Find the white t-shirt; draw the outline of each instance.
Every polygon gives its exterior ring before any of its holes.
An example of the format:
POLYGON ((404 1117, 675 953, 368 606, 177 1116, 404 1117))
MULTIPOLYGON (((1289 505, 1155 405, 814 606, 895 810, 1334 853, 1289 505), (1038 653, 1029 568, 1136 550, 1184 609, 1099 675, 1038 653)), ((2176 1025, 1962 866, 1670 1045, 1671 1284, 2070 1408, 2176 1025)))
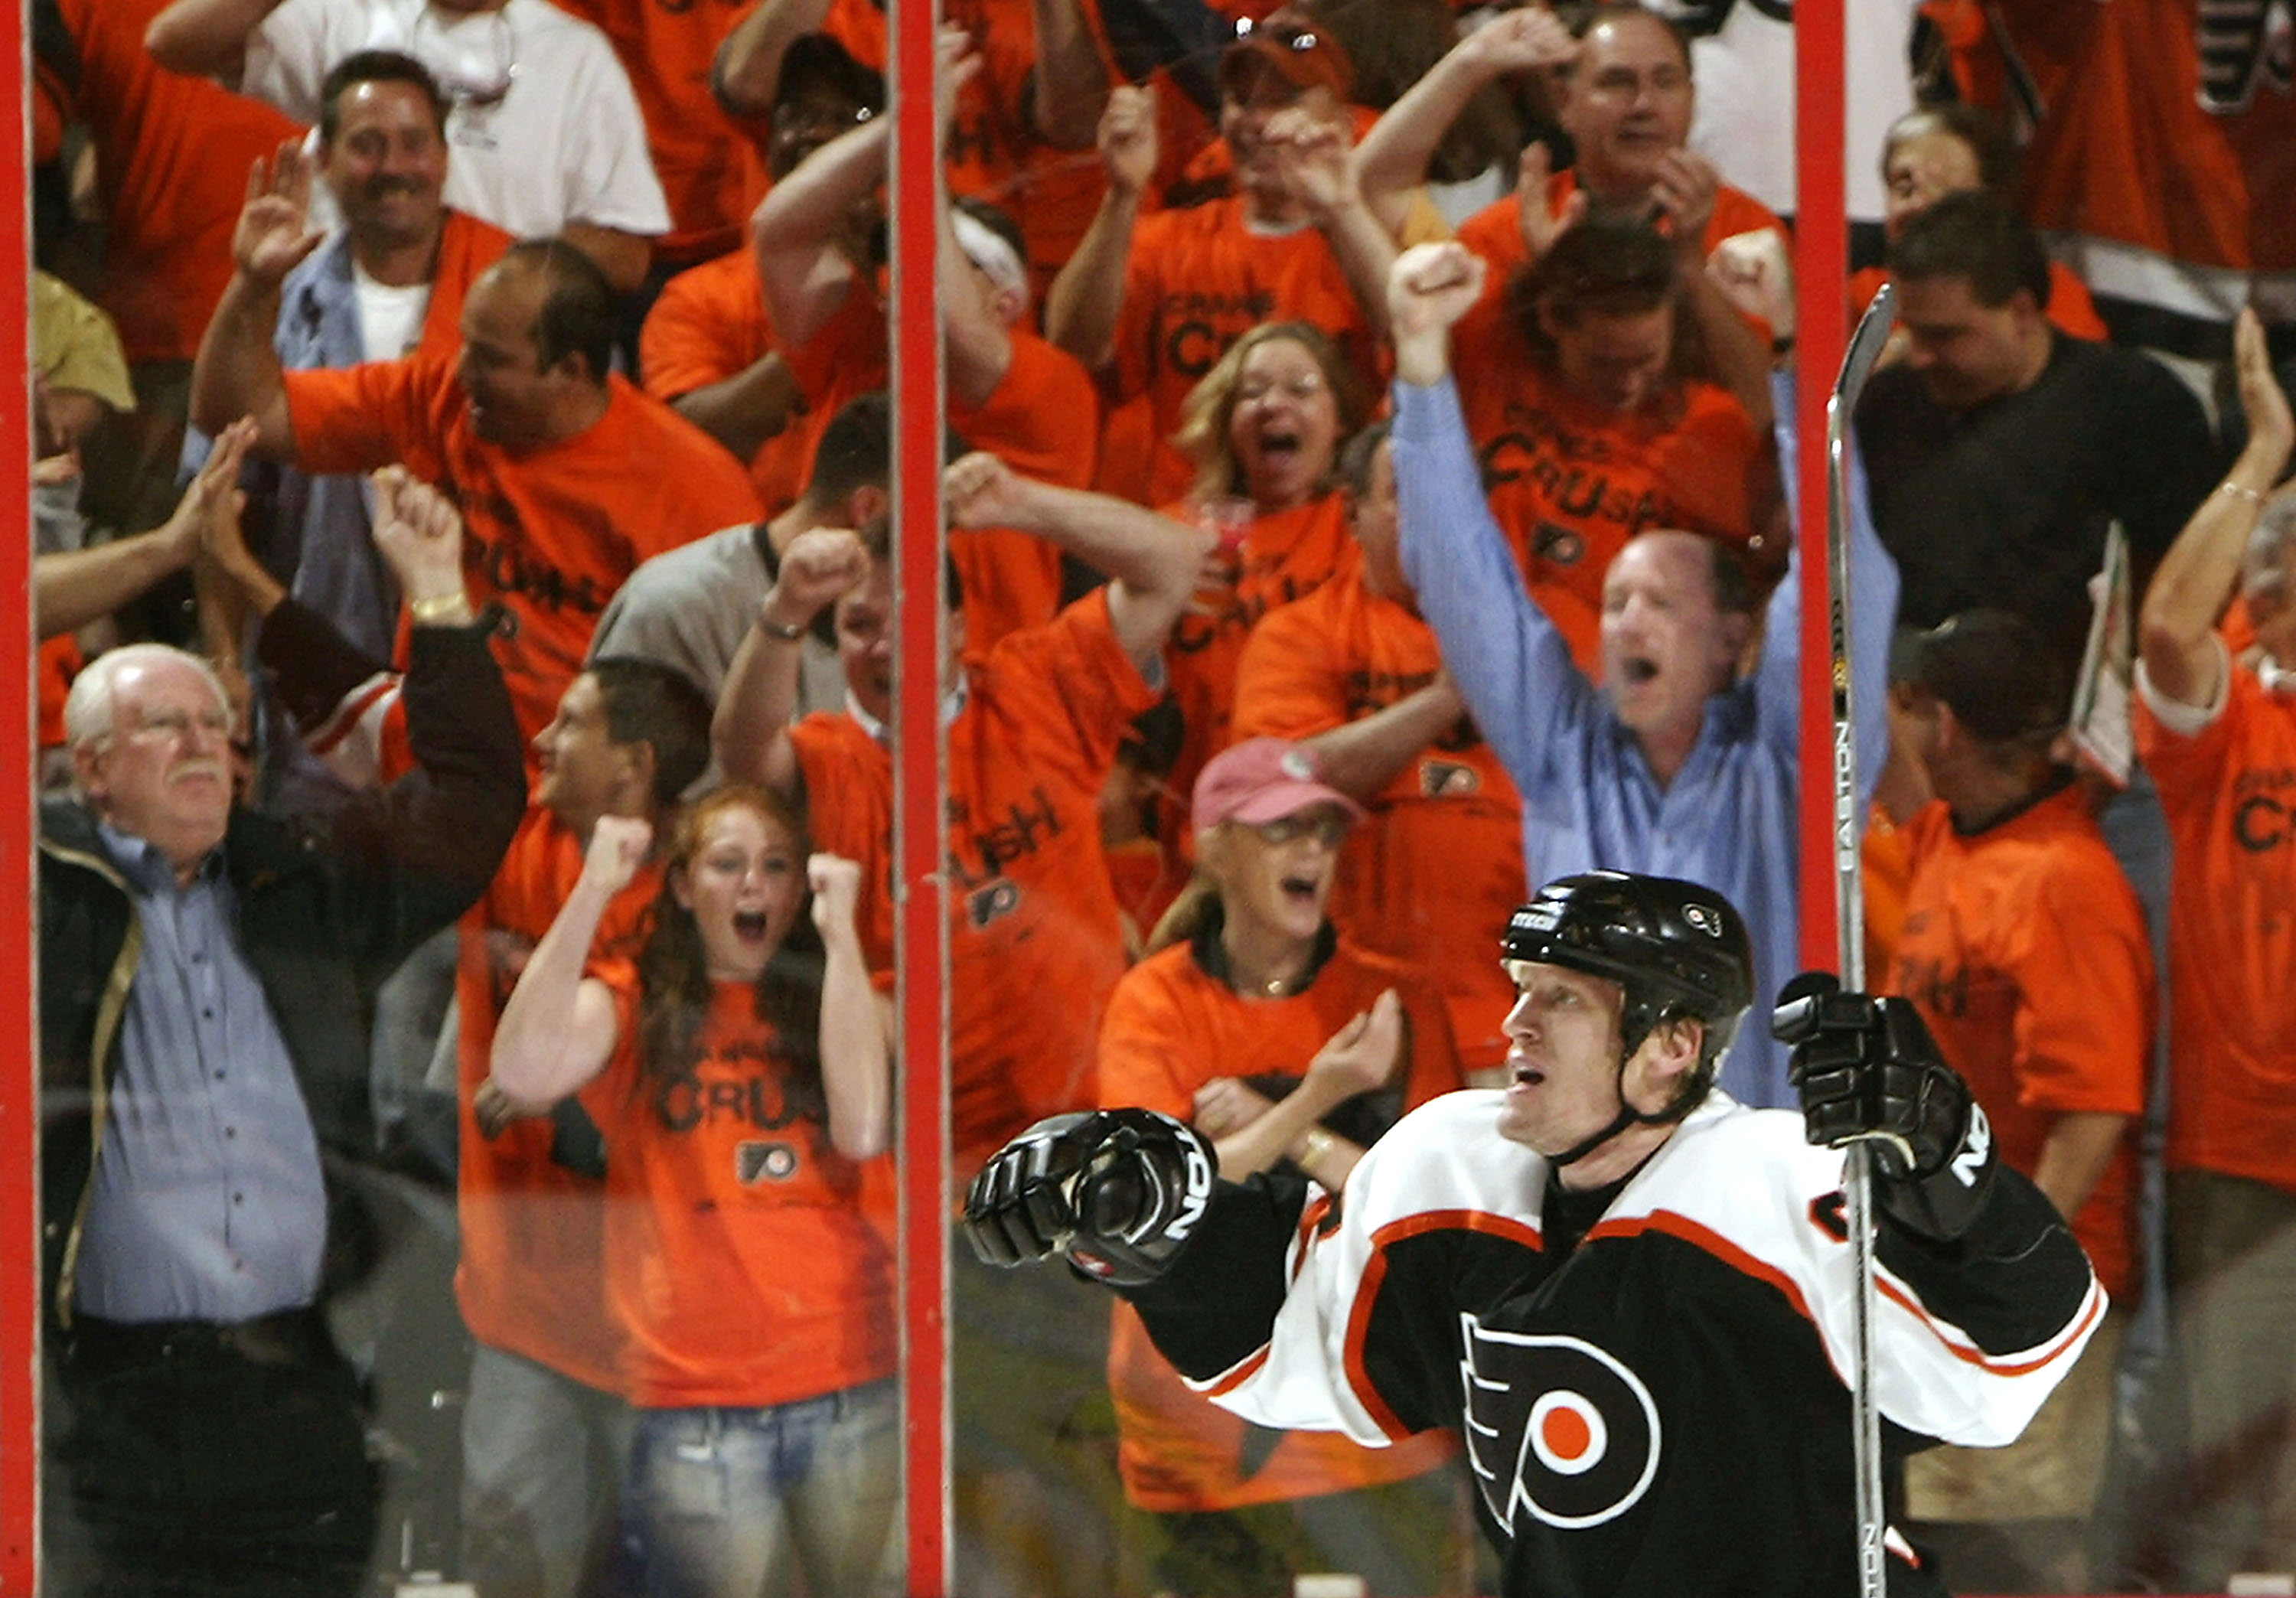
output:
MULTIPOLYGON (((669 231, 665 196, 652 168, 643 118, 625 72, 603 32, 543 0, 509 0, 499 11, 455 13, 421 0, 286 0, 249 37, 241 90, 308 124, 318 121, 320 85, 332 65, 360 49, 394 49, 422 61, 455 99, 447 121, 450 153, 444 201, 521 238, 556 234, 571 221, 652 237, 669 231), (498 103, 479 102, 502 90, 498 103)), ((333 218, 318 217, 323 184, 314 193, 315 225, 328 225, 333 218)))
POLYGON ((354 260, 353 268, 354 288, 361 327, 362 347, 368 360, 392 360, 410 354, 421 338, 431 288, 429 283, 403 287, 386 285, 371 277, 354 260))

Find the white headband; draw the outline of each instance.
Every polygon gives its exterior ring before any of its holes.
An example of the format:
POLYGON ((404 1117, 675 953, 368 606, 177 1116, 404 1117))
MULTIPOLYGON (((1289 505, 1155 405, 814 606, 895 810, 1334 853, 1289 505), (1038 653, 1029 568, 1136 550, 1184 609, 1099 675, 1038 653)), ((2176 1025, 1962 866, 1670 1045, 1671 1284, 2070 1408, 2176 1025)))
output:
POLYGON ((1021 259, 1007 240, 976 217, 961 209, 951 210, 952 231, 960 248, 974 266, 983 273, 996 288, 1018 294, 1024 312, 1030 302, 1029 278, 1021 259))

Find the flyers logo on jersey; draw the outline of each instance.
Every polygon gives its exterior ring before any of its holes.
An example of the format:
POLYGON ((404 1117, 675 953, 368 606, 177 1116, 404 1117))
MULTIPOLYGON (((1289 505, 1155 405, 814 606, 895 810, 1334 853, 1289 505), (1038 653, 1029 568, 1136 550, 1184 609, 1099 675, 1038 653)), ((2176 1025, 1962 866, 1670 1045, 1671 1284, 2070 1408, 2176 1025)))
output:
POLYGON ((1467 1452, 1478 1488, 1493 1520, 1511 1533, 1518 1509, 1559 1529, 1595 1527, 1617 1518, 1640 1501, 1655 1478, 1661 1452, 1661 1428, 1655 1403, 1641 1379, 1611 1354, 1582 1340, 1562 1335, 1533 1335, 1485 1328, 1475 1315, 1461 1315, 1464 1357, 1461 1364, 1467 1452))

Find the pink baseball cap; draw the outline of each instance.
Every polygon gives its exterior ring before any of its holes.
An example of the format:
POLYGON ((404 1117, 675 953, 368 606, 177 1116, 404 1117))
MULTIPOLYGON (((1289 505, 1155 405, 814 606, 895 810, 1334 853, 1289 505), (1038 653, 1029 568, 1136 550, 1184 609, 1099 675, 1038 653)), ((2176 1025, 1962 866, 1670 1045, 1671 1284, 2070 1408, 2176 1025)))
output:
POLYGON ((1317 806, 1329 805, 1339 808, 1353 824, 1365 819, 1365 811, 1349 796, 1318 780, 1314 757, 1298 743, 1265 736, 1243 741, 1220 752, 1203 767, 1193 789, 1192 813, 1194 828, 1201 832, 1231 820, 1250 824, 1271 822, 1317 806))

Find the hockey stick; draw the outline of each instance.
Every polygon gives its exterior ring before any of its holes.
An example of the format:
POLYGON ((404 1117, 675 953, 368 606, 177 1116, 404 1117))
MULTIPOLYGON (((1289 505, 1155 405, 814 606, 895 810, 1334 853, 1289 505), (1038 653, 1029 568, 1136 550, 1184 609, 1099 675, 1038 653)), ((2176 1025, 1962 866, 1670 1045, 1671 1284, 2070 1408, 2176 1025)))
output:
MULTIPOLYGON (((1859 397, 1894 324, 1894 283, 1884 283, 1851 335, 1826 411, 1827 577, 1833 724, 1833 845, 1839 962, 1842 983, 1850 991, 1865 991, 1862 874, 1849 597, 1849 512, 1847 476, 1847 433, 1859 397)), ((1860 1598, 1885 1598, 1883 1540, 1885 1526, 1879 1408, 1874 1390, 1874 1337, 1878 1307, 1872 1198, 1872 1149, 1861 1142, 1847 1151, 1844 1176, 1846 1220, 1857 1281, 1852 1394, 1860 1598)))

